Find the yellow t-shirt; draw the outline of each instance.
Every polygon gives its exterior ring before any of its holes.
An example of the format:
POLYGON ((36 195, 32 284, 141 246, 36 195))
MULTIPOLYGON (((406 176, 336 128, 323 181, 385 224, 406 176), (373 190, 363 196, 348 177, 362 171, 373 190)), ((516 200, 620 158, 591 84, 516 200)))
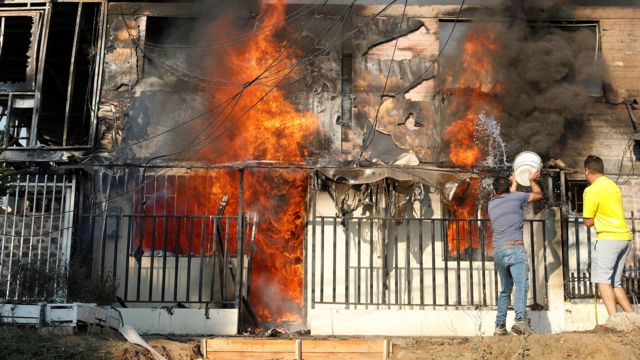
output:
POLYGON ((594 225, 597 236, 597 240, 631 240, 632 236, 625 219, 622 203, 622 198, 621 191, 617 184, 605 176, 601 176, 585 189, 583 196, 583 218, 594 218, 594 225))

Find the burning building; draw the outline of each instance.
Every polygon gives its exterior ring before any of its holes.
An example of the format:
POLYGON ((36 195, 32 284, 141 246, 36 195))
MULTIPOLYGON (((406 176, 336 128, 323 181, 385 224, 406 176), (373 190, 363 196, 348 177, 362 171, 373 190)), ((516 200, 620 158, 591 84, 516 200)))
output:
MULTIPOLYGON (((232 334, 255 328, 309 329, 312 334, 405 335, 438 334, 476 334, 492 327, 499 282, 493 267, 491 233, 486 214, 492 176, 509 172, 514 155, 526 149, 538 152, 546 162, 543 172, 544 205, 528 210, 524 234, 532 268, 528 301, 535 331, 548 332, 592 328, 583 299, 593 297, 588 271, 592 235, 581 224, 581 195, 586 185, 580 170, 583 157, 594 152, 605 159, 607 174, 620 184, 635 237, 637 224, 640 146, 638 111, 640 65, 636 26, 640 13, 635 7, 586 1, 550 6, 540 0, 511 3, 443 1, 436 4, 390 1, 270 1, 248 2, 219 1, 187 3, 86 1, 72 2, 13 2, 0 5, 0 104, 4 149, 0 155, 10 173, 1 208, 0 296, 8 303, 99 301, 118 306, 123 322, 135 325, 141 332, 232 334), (79 291, 78 282, 99 284, 94 291, 79 291)), ((639 293, 636 252, 624 273, 629 296, 639 293)))

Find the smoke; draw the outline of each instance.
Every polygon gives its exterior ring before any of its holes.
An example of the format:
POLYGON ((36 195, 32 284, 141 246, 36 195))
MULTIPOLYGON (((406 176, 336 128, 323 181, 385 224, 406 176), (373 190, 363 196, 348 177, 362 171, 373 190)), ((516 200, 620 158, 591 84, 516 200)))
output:
POLYGON ((569 25, 548 19, 571 18, 571 13, 556 2, 542 0, 507 2, 504 6, 489 10, 480 15, 477 20, 469 25, 465 37, 484 31, 489 27, 495 32, 494 40, 498 49, 491 60, 494 87, 501 110, 497 116, 510 157, 523 150, 535 151, 545 157, 556 157, 562 154, 566 138, 570 136, 580 136, 580 124, 585 118, 589 96, 600 92, 600 81, 604 76, 604 71, 596 58, 597 34, 594 26, 582 26, 569 21, 569 25))

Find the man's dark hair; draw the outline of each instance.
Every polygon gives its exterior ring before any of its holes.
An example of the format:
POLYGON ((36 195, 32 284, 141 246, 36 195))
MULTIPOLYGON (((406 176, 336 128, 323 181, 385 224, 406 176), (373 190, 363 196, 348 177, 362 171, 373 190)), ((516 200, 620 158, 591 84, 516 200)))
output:
POLYGON ((588 155, 584 161, 584 168, 589 170, 590 172, 600 174, 604 174, 604 166, 603 161, 600 157, 593 155, 588 155))
POLYGON ((503 176, 497 176, 493 181, 493 190, 497 193, 495 194, 500 195, 505 193, 509 193, 509 190, 511 186, 511 182, 507 177, 503 176))

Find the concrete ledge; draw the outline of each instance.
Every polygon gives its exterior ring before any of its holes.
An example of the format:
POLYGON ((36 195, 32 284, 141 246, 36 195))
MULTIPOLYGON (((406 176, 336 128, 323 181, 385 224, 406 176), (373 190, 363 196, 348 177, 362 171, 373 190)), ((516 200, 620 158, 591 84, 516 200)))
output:
POLYGON ((197 335, 236 335, 237 331, 238 310, 234 309, 208 309, 208 317, 205 309, 172 309, 171 311, 161 308, 140 308, 136 309, 128 308, 118 309, 122 315, 124 325, 128 325, 133 326, 141 335, 152 334, 197 335))
MULTIPOLYGON (((309 322, 312 335, 364 335, 387 336, 491 336, 494 330, 496 310, 456 309, 397 310, 372 310, 314 309, 309 311, 309 322)), ((581 331, 594 329, 596 323, 595 319, 596 309, 594 303, 574 303, 566 302, 561 306, 543 311, 529 311, 528 316, 531 320, 531 326, 535 333, 540 334, 558 333, 565 331, 581 331)), ((607 318, 607 312, 602 304, 597 304, 598 322, 603 325, 607 318)), ((512 326, 514 319, 514 311, 509 311, 507 317, 507 329, 512 326)))

